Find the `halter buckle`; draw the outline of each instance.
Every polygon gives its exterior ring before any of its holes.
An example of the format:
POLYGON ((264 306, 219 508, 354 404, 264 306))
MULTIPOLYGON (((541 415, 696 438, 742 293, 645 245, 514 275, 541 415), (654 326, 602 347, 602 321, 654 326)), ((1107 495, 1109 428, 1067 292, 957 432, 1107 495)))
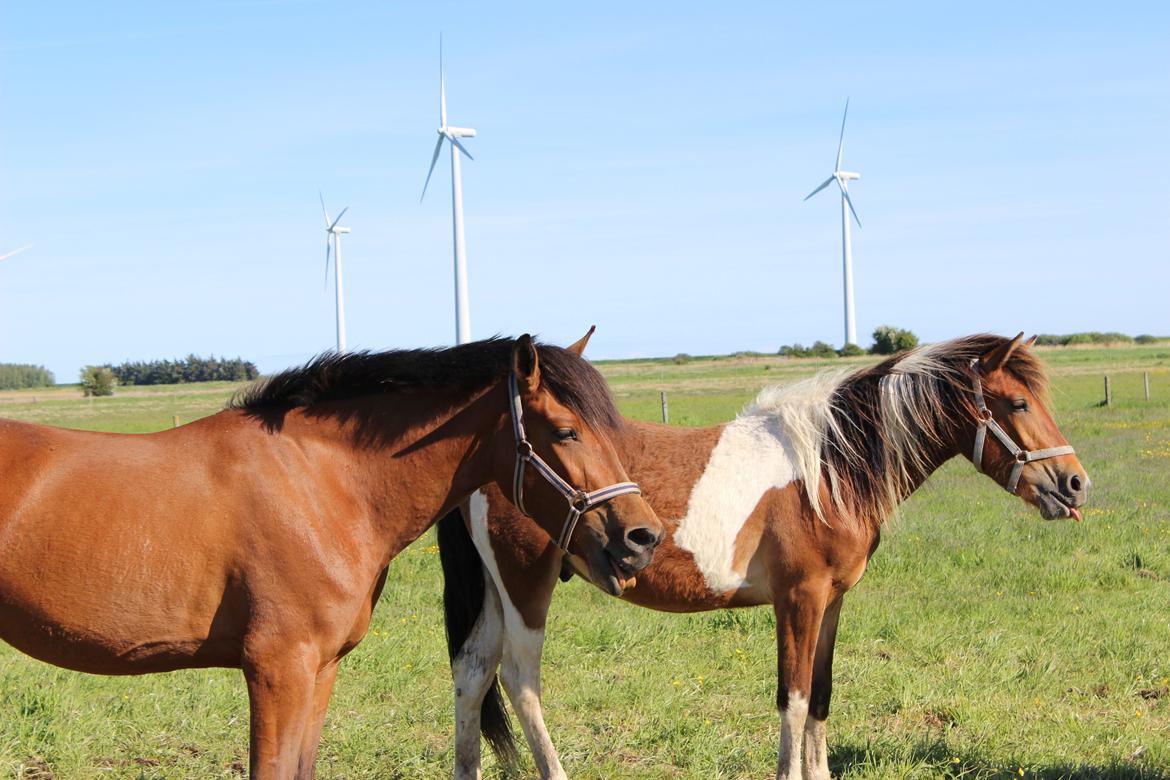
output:
POLYGON ((989 407, 984 406, 977 410, 977 418, 980 422, 985 424, 990 422, 993 418, 993 414, 989 407))
POLYGON ((1027 464, 1029 462, 1029 458, 1030 452, 1022 450, 1015 454, 1015 462, 1021 465, 1027 464))
POLYGON ((527 440, 525 439, 517 442, 516 450, 518 458, 524 461, 528 461, 531 460, 534 454, 534 450, 532 444, 527 440))

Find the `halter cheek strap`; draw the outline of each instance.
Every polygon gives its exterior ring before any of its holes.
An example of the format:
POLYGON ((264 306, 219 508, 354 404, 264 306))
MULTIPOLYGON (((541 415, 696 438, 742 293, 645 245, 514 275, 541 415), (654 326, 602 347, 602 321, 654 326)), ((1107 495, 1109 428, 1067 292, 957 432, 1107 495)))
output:
POLYGON ((992 413, 985 403, 977 358, 970 363, 973 374, 973 386, 977 410, 977 423, 972 460, 977 470, 983 474, 982 457, 988 429, 994 435, 1013 457, 1015 462, 1005 489, 1015 495, 1023 468, 1028 463, 1057 456, 1074 454, 1076 450, 1070 445, 1065 445, 1030 451, 1019 447, 993 417, 992 413))
POLYGON ((523 486, 525 467, 529 464, 568 501, 568 514, 557 542, 561 550, 568 554, 568 545, 581 515, 602 504, 622 495, 631 494, 640 494, 640 487, 634 482, 622 482, 588 492, 575 489, 550 467, 534 450, 525 433, 522 404, 517 381, 513 374, 509 374, 510 411, 517 452, 513 483, 513 502, 525 515, 529 515, 523 500, 523 486))

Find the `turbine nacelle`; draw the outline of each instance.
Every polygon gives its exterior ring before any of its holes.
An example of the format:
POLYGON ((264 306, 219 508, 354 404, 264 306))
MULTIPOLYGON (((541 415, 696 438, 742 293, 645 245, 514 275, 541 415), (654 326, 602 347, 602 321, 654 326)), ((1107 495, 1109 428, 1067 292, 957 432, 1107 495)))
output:
POLYGON ((843 171, 836 171, 835 176, 840 180, 847 181, 860 179, 861 177, 860 173, 843 171))
POLYGON ((465 138, 476 137, 476 130, 471 128, 464 128, 451 126, 439 129, 439 133, 444 135, 465 138))

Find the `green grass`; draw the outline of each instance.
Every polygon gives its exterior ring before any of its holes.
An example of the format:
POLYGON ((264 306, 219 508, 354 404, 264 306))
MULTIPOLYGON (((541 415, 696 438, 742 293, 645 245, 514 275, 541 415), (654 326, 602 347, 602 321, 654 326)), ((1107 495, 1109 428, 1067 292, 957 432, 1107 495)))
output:
MULTIPOLYGON (((1170 778, 1170 347, 1045 350, 1054 377, 1056 416, 1095 482, 1085 524, 1049 523, 960 460, 947 465, 913 497, 886 534, 865 578, 846 599, 839 637, 829 738, 833 772, 852 778, 1116 777, 1170 778), (1113 376, 1114 406, 1100 407, 1105 372, 1113 376), (1142 401, 1141 372, 1150 371, 1154 401, 1142 401)), ((774 622, 769 608, 684 615, 656 613, 616 602, 577 579, 558 589, 549 625, 544 682, 546 718, 571 778, 671 778, 759 780, 774 770, 777 739, 774 622)), ((33 778, 46 766, 56 778, 234 778, 246 761, 247 702, 239 672, 214 670, 111 679, 66 672, 31 660, 0 646, 0 778, 33 778)), ((430 533, 395 560, 369 636, 344 663, 322 740, 322 778, 442 778, 451 774, 452 696, 443 639, 438 562, 430 533)), ((600 364, 627 415, 655 420, 662 388, 669 393, 672 423, 706 424, 728 419, 766 382, 791 380, 824 366, 854 365, 866 359, 814 361, 757 358, 600 364)), ((233 390, 225 385, 203 394, 179 386, 132 398, 0 397, 0 415, 54 424, 127 431, 154 430, 219 409, 233 390)), ((525 753, 524 778, 536 776, 525 753)), ((488 777, 502 776, 488 759, 488 777)))

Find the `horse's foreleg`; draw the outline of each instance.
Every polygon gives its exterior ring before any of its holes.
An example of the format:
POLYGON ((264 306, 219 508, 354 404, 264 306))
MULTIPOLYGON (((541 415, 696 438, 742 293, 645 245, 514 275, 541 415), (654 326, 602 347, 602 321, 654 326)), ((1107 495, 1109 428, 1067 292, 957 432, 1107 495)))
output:
POLYGON ((247 655, 243 669, 248 688, 251 718, 250 751, 250 777, 254 780, 287 780, 296 774, 303 737, 311 719, 317 668, 317 654, 307 649, 286 648, 283 652, 276 650, 260 655, 247 655))
POLYGON ((544 628, 532 629, 525 625, 518 612, 514 609, 505 609, 505 632, 504 655, 500 678, 519 719, 542 780, 568 780, 544 722, 540 698, 541 693, 540 666, 545 633, 544 628))
POLYGON ((802 746, 811 695, 814 659, 818 637, 827 600, 825 590, 807 583, 783 588, 783 592, 774 594, 774 607, 776 618, 778 666, 777 706, 781 716, 780 743, 777 766, 777 780, 800 780, 802 773, 802 746))
POLYGON ((838 621, 843 599, 841 595, 828 606, 823 615, 814 658, 811 695, 804 736, 804 775, 806 780, 830 780, 831 776, 828 765, 826 727, 832 688, 832 664, 838 621))
POLYGON ((302 739, 296 780, 316 780, 316 760, 324 722, 329 702, 338 670, 339 660, 334 660, 316 674, 310 717, 302 739))
POLYGON ((484 604, 473 630, 452 662, 452 674, 455 690, 456 732, 456 756, 454 774, 455 780, 479 780, 481 773, 480 713, 484 698, 490 687, 502 658, 503 624, 501 607, 494 582, 485 574, 484 604))

